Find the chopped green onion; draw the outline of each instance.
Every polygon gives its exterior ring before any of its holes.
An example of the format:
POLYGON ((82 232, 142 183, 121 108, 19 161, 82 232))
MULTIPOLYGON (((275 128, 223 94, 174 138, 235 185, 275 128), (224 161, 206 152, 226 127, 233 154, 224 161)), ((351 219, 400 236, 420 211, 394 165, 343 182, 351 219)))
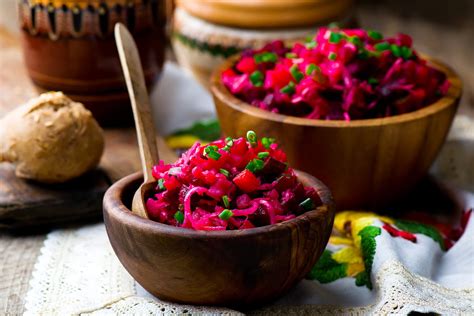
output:
POLYGON ((215 160, 218 160, 221 156, 221 154, 217 152, 218 148, 216 145, 208 145, 204 150, 205 152, 208 156, 209 157, 215 160))
POLYGON ((208 157, 214 159, 214 160, 218 160, 221 156, 221 154, 215 151, 211 151, 208 153, 208 157))
POLYGON ((262 160, 258 159, 254 159, 250 161, 245 168, 253 173, 262 169, 264 165, 264 163, 262 160))
POLYGON ((227 220, 231 218, 233 216, 233 212, 232 211, 228 209, 224 209, 219 215, 219 218, 223 220, 227 220))
POLYGON ((339 23, 337 22, 332 22, 328 24, 328 28, 331 29, 335 28, 339 28, 339 23))
POLYGON ((158 186, 159 190, 165 190, 166 188, 164 185, 164 179, 162 178, 158 180, 158 186))
POLYGON ((383 35, 379 32, 370 30, 367 32, 369 37, 375 40, 381 40, 383 39, 383 35))
POLYGON ((230 206, 230 204, 229 199, 227 195, 224 195, 222 198, 223 203, 226 208, 228 209, 230 206))
POLYGON ((378 82, 378 79, 372 77, 368 79, 368 83, 371 84, 378 84, 379 80, 378 82))
POLYGON ((259 54, 254 55, 254 59, 256 63, 269 62, 276 62, 278 56, 274 53, 268 52, 264 52, 259 54))
POLYGON ((303 80, 304 74, 300 71, 299 71, 298 67, 295 63, 290 69, 290 72, 293 77, 297 82, 301 81, 302 78, 303 80))
POLYGON ((307 211, 314 209, 315 206, 311 198, 307 198, 298 205, 307 211))
POLYGON ((271 144, 269 140, 269 138, 265 137, 263 137, 261 141, 263 146, 267 149, 269 149, 271 144))
POLYGON ((306 75, 311 75, 316 71, 320 72, 320 67, 312 63, 307 65, 305 71, 306 75))
POLYGON ((291 59, 297 58, 297 55, 295 53, 291 52, 287 53, 286 52, 285 57, 291 59))
POLYGON ((305 47, 306 45, 306 48, 311 49, 315 48, 317 46, 317 42, 313 40, 311 41, 307 43, 306 43, 305 47))
POLYGON ((333 60, 335 60, 337 58, 337 54, 333 52, 332 52, 328 55, 328 59, 333 60))
POLYGON ((218 147, 214 145, 210 145, 205 148, 205 153, 208 154, 211 152, 218 150, 218 147))
POLYGON ((263 137, 262 139, 262 143, 265 148, 268 149, 270 148, 271 144, 275 143, 275 138, 273 138, 263 137))
POLYGON ((233 138, 231 137, 226 137, 225 142, 226 144, 224 148, 223 149, 223 150, 227 151, 231 151, 230 150, 233 145, 233 138))
POLYGON ((399 57, 403 56, 401 54, 401 50, 399 46, 392 44, 390 47, 391 52, 392 52, 395 57, 399 57))
POLYGON ((329 42, 333 44, 339 44, 339 43, 342 39, 344 36, 342 34, 334 32, 331 32, 329 39, 329 42))
POLYGON ((262 72, 258 70, 257 70, 250 74, 249 78, 253 85, 256 86, 262 86, 263 82, 264 76, 262 72))
POLYGON ((382 43, 378 43, 374 45, 374 48, 378 51, 382 51, 389 50, 391 47, 389 43, 387 42, 380 42, 382 43))
POLYGON ((270 154, 269 152, 259 152, 257 156, 259 157, 257 158, 263 159, 267 158, 270 154))
POLYGON ((182 224, 184 221, 184 216, 183 212, 179 211, 178 211, 174 214, 174 218, 178 223, 182 224))
POLYGON ((405 46, 402 46, 401 49, 401 55, 404 59, 408 59, 412 56, 413 52, 412 51, 409 47, 405 46))
POLYGON ((295 91, 295 84, 291 81, 290 80, 289 84, 280 89, 280 92, 287 94, 293 94, 295 91))
POLYGON ((229 171, 225 169, 221 168, 219 171, 219 172, 227 177, 230 175, 229 171))
POLYGON ((348 38, 348 41, 353 44, 357 46, 361 46, 362 44, 362 43, 361 39, 357 36, 352 36, 348 38))
POLYGON ((257 136, 255 132, 250 130, 250 131, 247 132, 246 137, 251 146, 253 147, 257 145, 257 136))
POLYGON ((256 171, 260 170, 262 169, 264 165, 264 161, 263 161, 260 159, 256 159, 252 160, 254 161, 256 167, 256 171))

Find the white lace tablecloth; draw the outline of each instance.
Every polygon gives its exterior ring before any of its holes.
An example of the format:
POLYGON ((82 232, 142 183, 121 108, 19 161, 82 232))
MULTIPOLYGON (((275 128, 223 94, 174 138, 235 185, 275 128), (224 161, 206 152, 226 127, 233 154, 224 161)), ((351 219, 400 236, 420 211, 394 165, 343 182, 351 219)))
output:
MULTIPOLYGON (((315 280, 304 280, 285 296, 273 304, 251 313, 281 315, 322 313, 327 314, 406 314, 412 311, 446 314, 474 314, 474 220, 470 221, 461 239, 448 251, 442 250, 436 241, 422 234, 416 234, 416 243, 400 238, 394 238, 382 228, 383 224, 378 218, 369 218, 370 223, 366 223, 379 233, 373 239, 375 252, 369 273, 371 286, 356 286, 354 277, 342 277, 326 283, 315 280)), ((191 306, 174 304, 158 300, 139 286, 120 264, 109 243, 103 224, 96 224, 77 229, 57 230, 48 235, 36 264, 26 302, 26 315, 104 315, 211 314, 220 315, 241 314, 236 311, 222 308, 191 306)), ((153 100, 160 105, 155 116, 159 129, 164 133, 169 132, 172 127, 183 127, 194 120, 212 116, 213 110, 209 94, 183 75, 175 65, 167 64, 161 85, 153 93, 153 100), (188 87, 188 94, 180 95, 166 94, 166 90, 179 85, 188 87), (182 112, 185 107, 187 114, 183 122, 182 112), (164 108, 162 104, 177 105, 164 108)), ((474 207, 474 188, 474 121, 460 115, 456 120, 447 142, 432 170, 435 175, 453 187, 464 190, 465 206, 474 207)), ((327 249, 334 253, 342 249, 330 244, 327 249)), ((346 262, 348 267, 357 267, 360 262, 346 262)))

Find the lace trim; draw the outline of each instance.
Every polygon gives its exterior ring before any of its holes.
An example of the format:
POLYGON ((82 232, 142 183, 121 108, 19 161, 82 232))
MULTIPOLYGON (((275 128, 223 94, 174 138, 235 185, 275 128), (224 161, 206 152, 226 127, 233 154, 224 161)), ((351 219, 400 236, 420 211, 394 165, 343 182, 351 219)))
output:
POLYGON ((398 261, 393 260, 385 262, 381 267, 374 280, 375 290, 378 294, 376 303, 368 306, 360 307, 342 308, 335 306, 307 305, 301 306, 274 306, 256 311, 254 314, 267 315, 311 314, 315 313, 324 314, 363 315, 372 314, 382 315, 393 314, 406 315, 412 311, 425 312, 431 312, 448 315, 457 314, 470 314, 474 313, 474 289, 450 289, 442 286, 426 278, 417 275, 410 272, 398 261))

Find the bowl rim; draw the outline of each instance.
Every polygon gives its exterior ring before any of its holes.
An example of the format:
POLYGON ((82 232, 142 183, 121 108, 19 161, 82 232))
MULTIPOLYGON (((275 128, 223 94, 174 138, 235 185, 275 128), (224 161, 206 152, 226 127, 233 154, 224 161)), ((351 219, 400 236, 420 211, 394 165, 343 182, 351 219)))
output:
POLYGON ((311 211, 306 212, 290 220, 275 224, 259 227, 241 230, 211 231, 206 231, 183 228, 165 224, 148 219, 143 218, 133 213, 123 204, 123 196, 127 187, 135 183, 139 186, 143 177, 141 172, 137 172, 127 176, 114 183, 105 193, 103 201, 103 211, 104 215, 112 215, 118 218, 123 223, 143 229, 157 232, 171 236, 180 236, 184 238, 209 239, 210 238, 227 239, 239 237, 247 237, 289 230, 293 225, 297 225, 298 223, 330 217, 334 218, 335 214, 335 207, 332 195, 327 186, 319 180, 312 176, 299 170, 295 170, 298 178, 304 177, 311 182, 310 186, 314 187, 320 195, 323 205, 311 211))
POLYGON ((328 120, 310 119, 270 112, 253 106, 235 96, 225 87, 220 78, 223 71, 229 68, 240 58, 241 54, 239 53, 228 58, 218 67, 213 72, 210 81, 211 84, 210 89, 214 97, 220 99, 228 106, 237 111, 266 120, 280 123, 284 123, 302 126, 337 128, 343 127, 347 128, 370 127, 377 127, 383 125, 391 125, 413 121, 436 113, 455 104, 453 101, 459 100, 462 92, 462 82, 458 74, 451 68, 442 62, 425 54, 418 53, 421 57, 427 60, 431 66, 445 73, 451 84, 446 95, 437 101, 418 110, 407 113, 381 118, 374 118, 348 121, 340 120, 328 120))

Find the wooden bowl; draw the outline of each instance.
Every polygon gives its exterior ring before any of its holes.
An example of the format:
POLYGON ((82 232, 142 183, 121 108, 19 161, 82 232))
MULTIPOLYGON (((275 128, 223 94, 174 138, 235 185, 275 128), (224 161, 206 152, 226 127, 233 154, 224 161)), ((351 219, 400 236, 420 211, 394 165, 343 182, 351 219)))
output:
POLYGON ((386 206, 392 201, 407 193, 427 172, 444 142, 455 114, 461 93, 461 80, 455 72, 440 62, 426 56, 431 65, 443 71, 451 82, 451 86, 446 96, 425 108, 406 114, 384 118, 349 121, 330 121, 301 118, 272 113, 252 106, 232 95, 220 80, 222 71, 232 65, 240 56, 236 56, 229 59, 213 73, 211 80, 211 88, 217 112, 225 136, 240 136, 248 130, 254 130, 258 136, 268 135, 277 139, 287 153, 290 164, 296 168, 312 174, 328 185, 334 196, 338 209, 357 208, 376 208, 386 206))
POLYGON ((314 187, 318 192, 324 205, 286 222, 262 227, 236 231, 207 232, 181 228, 159 223, 136 216, 130 210, 132 197, 142 180, 141 175, 137 173, 126 177, 113 185, 106 193, 104 199, 104 219, 109 238, 116 255, 127 270, 146 290, 161 299, 182 303, 205 305, 223 305, 241 308, 259 305, 274 299, 285 293, 308 273, 324 250, 331 232, 334 218, 334 206, 331 194, 325 185, 318 180, 303 172, 297 172, 299 179, 306 185, 314 187))

